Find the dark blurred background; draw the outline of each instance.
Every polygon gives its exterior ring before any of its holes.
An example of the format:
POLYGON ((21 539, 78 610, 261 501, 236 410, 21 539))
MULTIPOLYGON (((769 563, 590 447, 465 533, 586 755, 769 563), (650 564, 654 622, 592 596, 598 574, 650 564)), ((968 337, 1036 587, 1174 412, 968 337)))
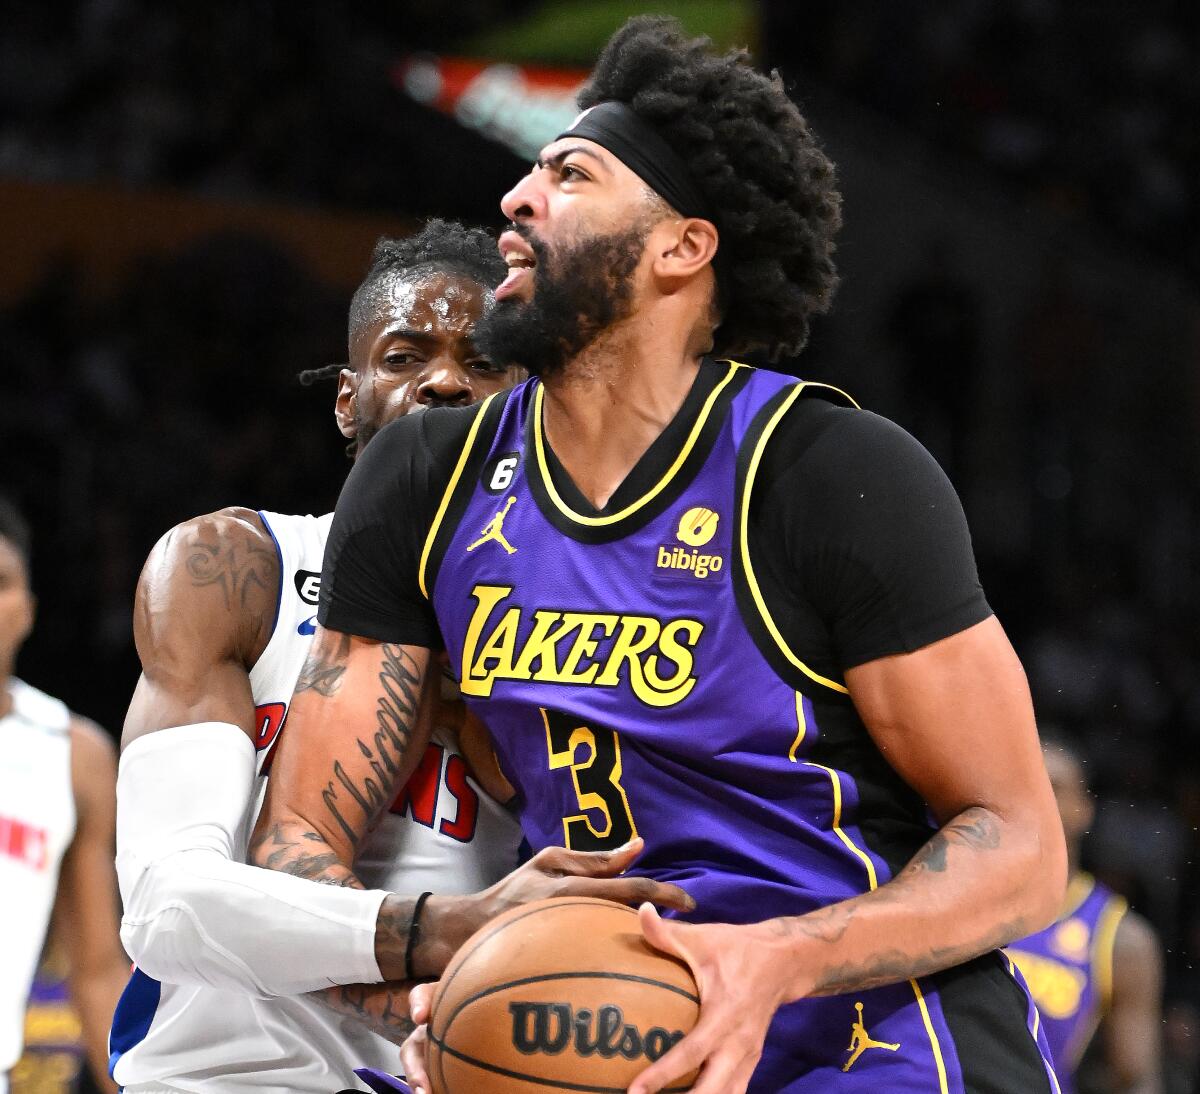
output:
POLYGON ((129 608, 139 568, 154 540, 179 519, 229 504, 316 513, 332 508, 346 465, 331 414, 332 387, 299 388, 296 371, 345 358, 345 308, 375 239, 434 214, 499 226, 498 198, 570 108, 570 90, 610 31, 636 10, 668 11, 724 44, 748 43, 761 64, 779 67, 839 166, 846 200, 839 301, 791 372, 832 381, 913 431, 938 457, 965 499, 986 590, 1030 672, 1040 718, 1079 745, 1102 806, 1087 847, 1088 863, 1157 925, 1167 949, 1171 1091, 1193 1090, 1200 1051, 1200 902, 1196 901, 1200 781, 1200 582, 1196 428, 1200 355, 1200 5, 1150 0, 936 0, 917 6, 877 0, 684 0, 674 3, 467 0, 381 4, 82 0, 7 6, 0 53, 0 485, 34 520, 40 623, 18 666, 25 677, 116 732, 136 676, 129 608))

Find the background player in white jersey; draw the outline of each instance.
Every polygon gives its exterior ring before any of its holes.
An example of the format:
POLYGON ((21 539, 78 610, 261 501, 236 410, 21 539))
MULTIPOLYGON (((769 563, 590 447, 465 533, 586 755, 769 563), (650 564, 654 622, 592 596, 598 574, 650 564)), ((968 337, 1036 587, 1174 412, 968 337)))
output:
MULTIPOLYGON (((353 1065, 394 1066, 397 1054, 385 1037, 400 1039, 407 1030, 407 989, 377 982, 435 975, 471 930, 515 903, 571 890, 641 900, 644 881, 616 876, 637 850, 602 857, 563 853, 537 858, 481 894, 462 896, 495 881, 516 864, 520 833, 514 821, 470 780, 446 709, 420 769, 361 848, 355 867, 370 890, 324 886, 244 865, 245 847, 272 755, 313 634, 321 558, 330 519, 229 509, 180 524, 154 548, 141 578, 135 609, 135 634, 143 671, 126 720, 119 782, 118 867, 126 908, 122 935, 139 966, 116 1013, 111 1040, 115 1076, 126 1091, 330 1091, 349 1082, 353 1065), (424 904, 385 891, 439 893, 424 904)), ((413 239, 382 242, 350 309, 350 365, 341 370, 335 412, 340 429, 358 451, 386 421, 430 406, 473 402, 518 378, 482 357, 471 344, 471 332, 498 272, 494 241, 484 232, 434 220, 413 239)), ((649 897, 675 906, 685 899, 674 887, 655 886, 649 897)), ((320 690, 331 682, 315 676, 297 685, 320 690)))
POLYGON ((112 862, 115 766, 111 742, 99 727, 13 675, 17 654, 34 623, 35 605, 29 578, 30 537, 27 525, 11 504, 0 498, 0 895, 0 1093, 8 1089, 6 1075, 21 1056, 25 1004, 55 902, 69 959, 71 997, 80 1016, 90 1067, 107 1090, 105 1040, 109 1018, 125 979, 127 962, 118 942, 116 888, 112 862))

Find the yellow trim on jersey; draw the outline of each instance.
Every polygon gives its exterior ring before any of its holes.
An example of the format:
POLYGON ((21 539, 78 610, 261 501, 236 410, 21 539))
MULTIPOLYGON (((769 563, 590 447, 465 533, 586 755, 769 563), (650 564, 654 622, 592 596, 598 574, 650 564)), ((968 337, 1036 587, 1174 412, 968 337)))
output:
POLYGON ((874 891, 878 886, 877 877, 874 865, 869 856, 853 842, 841 827, 842 793, 839 773, 829 767, 809 761, 804 761, 807 766, 811 766, 828 774, 831 780, 833 793, 833 810, 832 829, 844 845, 861 860, 866 868, 870 891, 874 891))
POLYGON ((1121 920, 1128 911, 1128 905, 1124 898, 1114 894, 1108 900, 1097 921, 1093 942, 1092 958, 1094 973, 1098 984, 1101 1003, 1100 1009, 1102 1013, 1109 1011, 1112 994, 1112 967, 1116 933, 1121 920))
POLYGON ((456 465, 442 498, 438 509, 424 543, 420 560, 418 577, 421 594, 428 600, 430 596, 426 586, 426 573, 428 561, 432 546, 475 442, 490 403, 497 397, 495 393, 483 401, 473 421, 456 465))
POLYGON ((770 635, 789 663, 815 682, 842 694, 849 694, 845 686, 818 674, 801 661, 791 650, 777 626, 765 602, 756 578, 750 557, 748 543, 748 519, 754 479, 766 445, 781 418, 800 396, 807 384, 800 381, 769 420, 757 442, 748 468, 743 495, 742 511, 739 517, 739 544, 746 581, 759 613, 770 635))
POLYGON ((797 691, 795 694, 797 715, 798 732, 788 754, 788 758, 793 763, 797 762, 796 754, 807 734, 807 721, 803 706, 803 694, 797 691))
MULTIPOLYGON (((832 769, 806 760, 806 765, 826 772, 830 776, 833 792, 833 810, 832 829, 839 838, 865 865, 870 892, 878 889, 878 880, 874 865, 867 854, 853 842, 841 827, 842 795, 839 773, 832 769)), ((914 977, 909 983, 914 993, 930 1043, 939 1079, 938 1094, 949 1094, 947 1075, 939 1040, 918 982, 914 977)), ((807 726, 800 700, 801 696, 797 692, 797 709, 801 732, 796 743, 800 742, 807 726)))
POLYGON ((1090 895, 1096 884, 1094 877, 1085 871, 1077 871, 1070 879, 1065 893, 1063 906, 1055 922, 1069 918, 1077 912, 1090 895))
POLYGON ((534 416, 534 435, 537 464, 547 494, 556 507, 572 521, 589 527, 600 527, 615 524, 641 509, 662 492, 686 462, 694 447, 717 399, 739 370, 750 367, 730 360, 728 372, 709 394, 687 438, 675 460, 662 477, 648 492, 619 512, 603 516, 587 516, 576 512, 565 503, 555 488, 546 458, 542 414, 545 388, 538 384, 530 413, 534 416))
POLYGON ((939 1094, 949 1094, 945 1065, 937 1035, 922 992, 916 979, 910 979, 910 983, 915 995, 926 1031, 930 1041, 938 1074, 939 1086, 939 1094))

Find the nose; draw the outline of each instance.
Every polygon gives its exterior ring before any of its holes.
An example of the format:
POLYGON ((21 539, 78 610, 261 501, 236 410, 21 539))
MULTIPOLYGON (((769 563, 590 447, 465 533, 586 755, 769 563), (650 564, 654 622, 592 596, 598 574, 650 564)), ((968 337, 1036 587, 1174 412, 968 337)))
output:
POLYGON ((418 383, 416 398, 419 403, 426 405, 460 406, 469 404, 472 399, 472 387, 471 378, 467 372, 454 361, 434 360, 429 365, 418 383))
POLYGON ((530 173, 522 177, 501 200, 501 210, 509 220, 516 223, 542 217, 546 209, 546 199, 544 184, 540 181, 545 172, 536 167, 530 173))

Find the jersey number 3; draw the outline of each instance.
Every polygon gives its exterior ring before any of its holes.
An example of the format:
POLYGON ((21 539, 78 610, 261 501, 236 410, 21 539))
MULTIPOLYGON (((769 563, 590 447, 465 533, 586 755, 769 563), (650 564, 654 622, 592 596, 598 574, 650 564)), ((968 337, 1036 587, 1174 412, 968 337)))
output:
POLYGON ((541 708, 545 726, 550 770, 569 768, 581 813, 563 818, 565 846, 570 849, 588 851, 616 849, 637 836, 637 830, 624 789, 621 784, 622 768, 620 741, 617 732, 605 727, 580 725, 575 717, 558 711, 541 708))

